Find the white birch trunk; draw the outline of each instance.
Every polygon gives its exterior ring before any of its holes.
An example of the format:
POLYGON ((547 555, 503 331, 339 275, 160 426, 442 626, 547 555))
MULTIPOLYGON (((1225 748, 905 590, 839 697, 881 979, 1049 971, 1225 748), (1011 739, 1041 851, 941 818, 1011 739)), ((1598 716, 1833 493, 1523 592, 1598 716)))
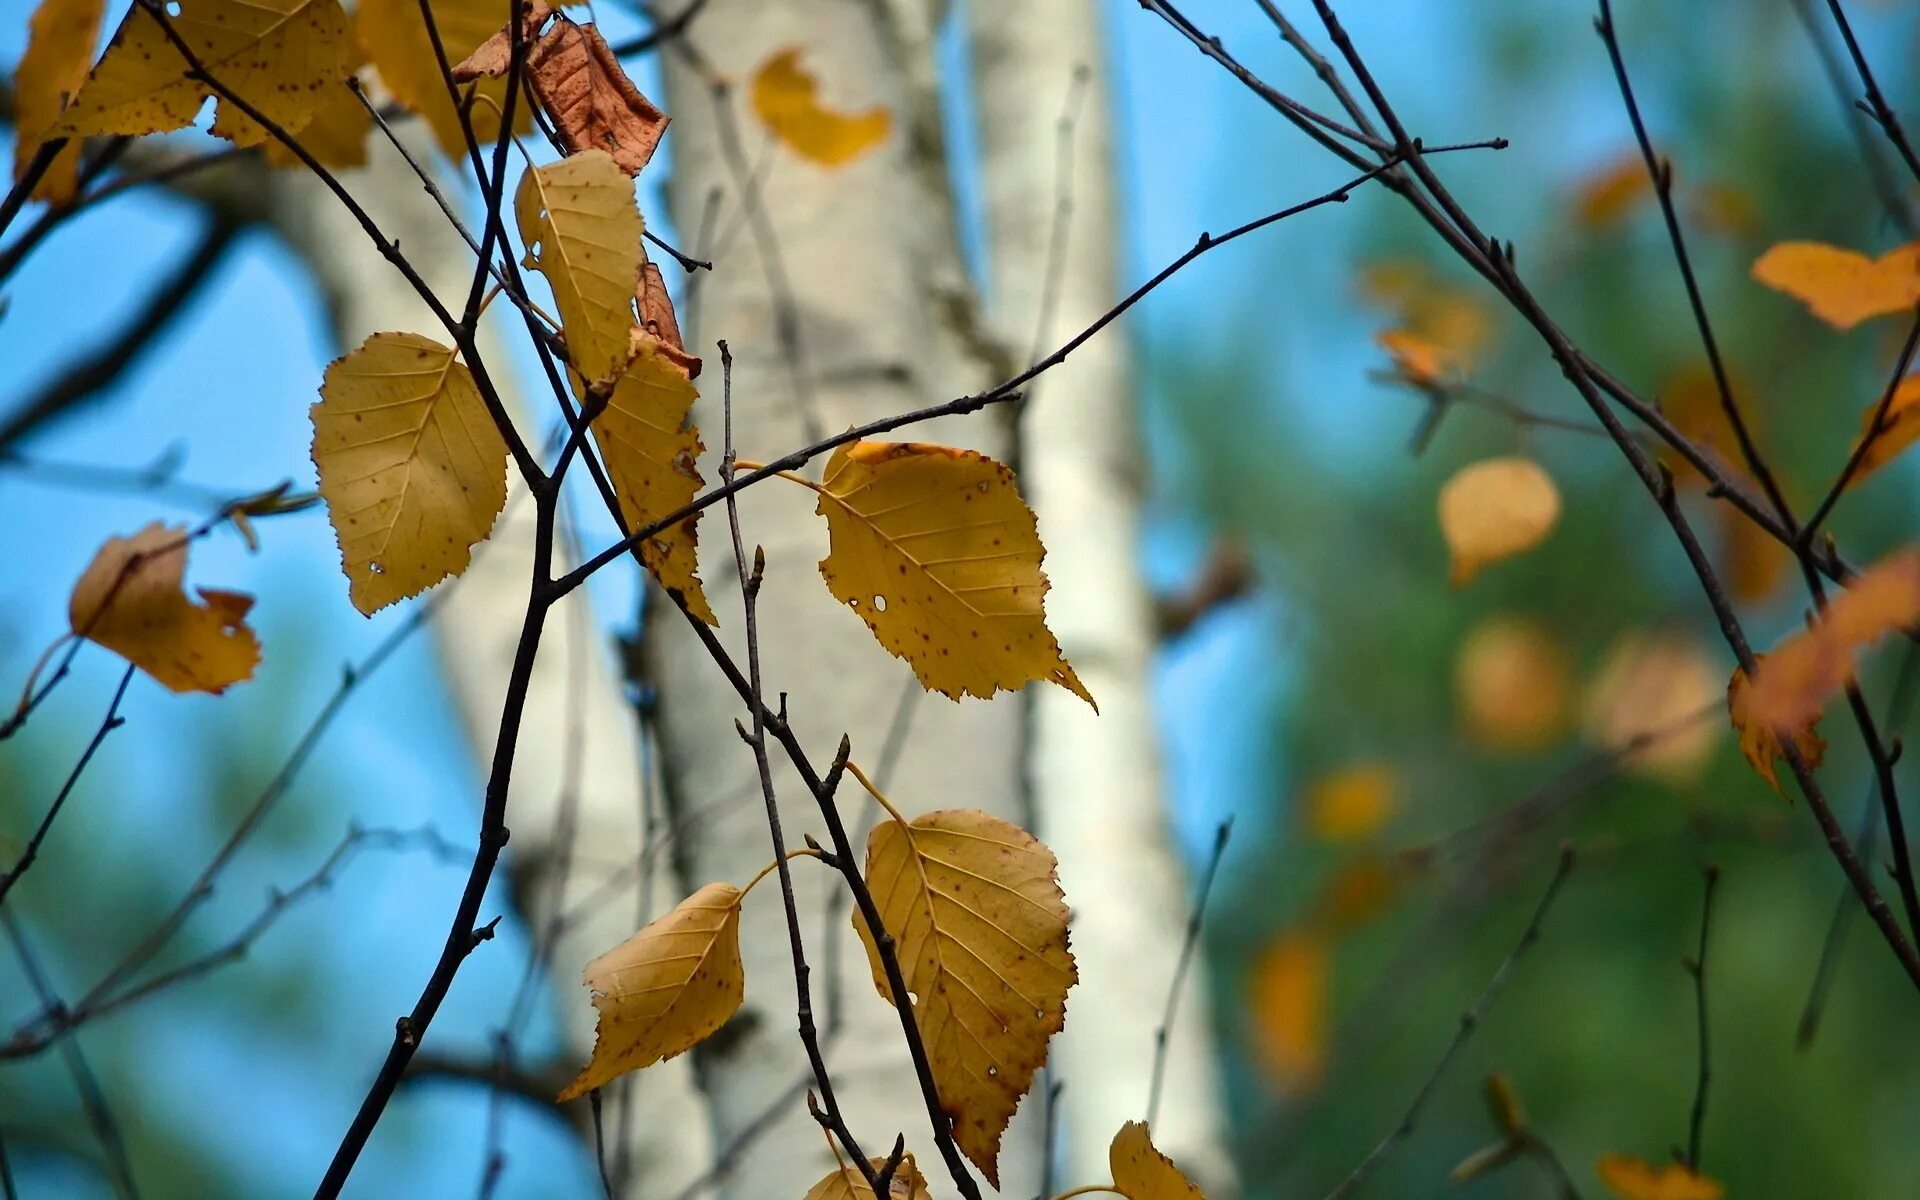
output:
MULTIPOLYGON (((1034 693, 1029 770, 1040 835, 1061 857, 1063 885, 1074 910, 1073 943, 1082 976, 1051 1066, 1064 1084, 1062 1145, 1071 1181, 1100 1178, 1113 1132, 1145 1112, 1155 1031, 1160 1024, 1191 898, 1174 854, 1159 778, 1149 686, 1153 638, 1150 603, 1136 565, 1139 467, 1124 333, 1110 328, 1037 382, 1020 422, 1021 476, 1048 548, 1049 623, 1101 708, 1098 717, 1065 693, 1041 688, 1034 693)), ((1117 300, 1113 131, 1101 31, 1094 0, 1058 0, 1040 14, 1028 0, 966 0, 974 96, 982 158, 992 315, 1014 345, 1043 354, 1096 319, 1117 300)), ((1157 1145, 1221 1194, 1230 1177, 1204 992, 1205 971, 1196 969, 1174 1030, 1154 1138, 1157 1145)))

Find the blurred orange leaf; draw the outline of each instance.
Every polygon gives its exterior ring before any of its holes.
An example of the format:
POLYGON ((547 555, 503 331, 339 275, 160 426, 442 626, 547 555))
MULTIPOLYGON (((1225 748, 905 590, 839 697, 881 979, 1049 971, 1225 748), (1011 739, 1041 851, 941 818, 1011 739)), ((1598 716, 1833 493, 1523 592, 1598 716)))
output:
MULTIPOLYGON (((1784 794, 1776 775, 1775 760, 1785 758, 1780 735, 1773 727, 1752 717, 1750 709, 1751 681, 1743 669, 1736 667, 1728 683, 1727 701, 1730 720, 1737 734, 1743 756, 1777 793, 1784 794)), ((1792 732, 1791 740, 1809 769, 1818 767, 1823 761, 1827 743, 1815 730, 1819 717, 1792 732)), ((1756 667, 1767 657, 1757 655, 1756 667)))
POLYGON ((1537 463, 1519 456, 1483 460, 1459 470, 1440 490, 1438 504, 1439 523, 1451 553, 1451 576, 1454 587, 1464 586, 1485 566, 1524 552, 1541 543, 1557 522, 1561 505, 1559 493, 1551 478, 1537 463))
POLYGON ((1406 864, 1401 860, 1375 855, 1361 858, 1344 865, 1334 872, 1322 886, 1311 911, 1316 926, 1336 934, 1348 933, 1385 912, 1400 895, 1408 874, 1406 864))
MULTIPOLYGON (((1920 374, 1904 378, 1897 386, 1884 416, 1880 431, 1867 448, 1849 485, 1856 486, 1893 459, 1920 438, 1920 374)), ((1863 415, 1861 436, 1855 443, 1856 447, 1871 434, 1879 408, 1878 396, 1863 415)))
POLYGON ((116 652, 172 691, 219 693, 231 684, 251 679, 260 658, 260 642, 244 620, 253 602, 251 596, 229 591, 198 589, 202 603, 196 604, 182 592, 188 549, 187 531, 155 522, 130 537, 112 537, 100 549, 72 591, 68 608, 72 633, 116 652))
POLYGON ((1367 762, 1349 766, 1317 779, 1304 790, 1302 801, 1306 824, 1314 837, 1327 842, 1349 842, 1365 840, 1378 833, 1397 811, 1401 799, 1398 775, 1390 765, 1367 762))
POLYGON ((823 107, 818 95, 818 80, 800 65, 801 48, 795 45, 776 52, 755 72, 750 93, 755 114, 776 138, 803 157, 822 166, 838 167, 868 152, 882 142, 890 132, 891 118, 886 109, 877 107, 856 113, 841 113, 823 107))
POLYGON ((1920 621, 1920 550, 1909 549, 1889 556, 1860 575, 1833 599, 1809 627, 1785 639, 1758 664, 1746 704, 1747 719, 1796 736, 1809 729, 1830 697, 1853 677, 1857 653, 1886 635, 1920 621))
POLYGON ((1673 1163, 1655 1166, 1637 1158, 1618 1154, 1606 1154, 1599 1159, 1596 1170, 1601 1182, 1620 1200, 1722 1200, 1725 1189, 1721 1183, 1697 1174, 1683 1164, 1673 1163))
POLYGON ((1619 221, 1642 198, 1651 194, 1651 182, 1642 155, 1636 149, 1623 152, 1582 179, 1577 186, 1573 210, 1576 223, 1591 230, 1619 221))
POLYGON ((1723 533, 1723 552, 1726 564, 1725 577, 1733 597, 1744 603, 1758 603, 1771 597, 1791 573, 1795 560, 1787 547, 1743 513, 1729 505, 1720 505, 1714 510, 1723 533))
POLYGON ((1260 1061, 1279 1085, 1289 1091, 1307 1091, 1317 1085, 1325 1067, 1328 976, 1328 949, 1321 935, 1309 929, 1288 929, 1278 934, 1259 956, 1251 975, 1249 1005, 1253 1042, 1260 1061))
POLYGON ((1484 619, 1463 640, 1455 664, 1455 691, 1465 729, 1474 743, 1504 753, 1526 753, 1552 744, 1564 730, 1567 718, 1570 669, 1563 651, 1539 621, 1505 613, 1484 619))
POLYGON ((1920 299, 1920 243, 1903 246, 1874 259, 1850 250, 1816 242, 1796 241, 1775 244, 1756 261, 1751 272, 1759 282, 1803 301, 1815 315, 1838 329, 1845 330, 1871 318, 1912 308, 1920 299))

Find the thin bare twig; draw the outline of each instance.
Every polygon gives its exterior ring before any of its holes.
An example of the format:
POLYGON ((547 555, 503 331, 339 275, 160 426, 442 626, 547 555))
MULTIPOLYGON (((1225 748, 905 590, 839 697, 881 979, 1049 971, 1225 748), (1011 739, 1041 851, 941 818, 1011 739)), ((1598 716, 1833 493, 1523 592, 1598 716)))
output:
POLYGON ((1212 848, 1191 908, 1176 966, 1169 988, 1162 1018, 1155 1032, 1149 1091, 1145 1120, 1150 1127, 1155 1123, 1161 1099, 1169 1050, 1170 1034, 1202 931, 1206 908, 1219 868, 1230 839, 1233 823, 1230 817, 1218 824, 1212 848))
POLYGON ((41 847, 83 772, 109 734, 125 723, 119 715, 119 709, 136 668, 129 664, 113 694, 105 715, 39 823, 19 858, 0 878, 0 906, 4 903, 11 890, 36 861, 41 847))
POLYGON ((1703 869, 1704 888, 1698 945, 1695 954, 1685 960, 1685 966, 1694 983, 1696 1003, 1698 1058, 1696 1090, 1690 1113, 1686 1164, 1696 1174, 1701 1173, 1701 1150, 1705 1116, 1711 1079, 1707 977, 1707 956, 1714 903, 1720 872, 1717 866, 1709 864, 1703 869))

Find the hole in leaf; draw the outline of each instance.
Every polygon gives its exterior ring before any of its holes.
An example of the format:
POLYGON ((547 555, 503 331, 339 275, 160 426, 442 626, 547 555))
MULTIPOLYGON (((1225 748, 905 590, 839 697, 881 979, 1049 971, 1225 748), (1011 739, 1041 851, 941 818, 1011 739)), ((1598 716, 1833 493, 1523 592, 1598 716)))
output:
POLYGON ((873 600, 873 606, 876 611, 883 612, 887 611, 887 602, 884 595, 876 595, 873 600))

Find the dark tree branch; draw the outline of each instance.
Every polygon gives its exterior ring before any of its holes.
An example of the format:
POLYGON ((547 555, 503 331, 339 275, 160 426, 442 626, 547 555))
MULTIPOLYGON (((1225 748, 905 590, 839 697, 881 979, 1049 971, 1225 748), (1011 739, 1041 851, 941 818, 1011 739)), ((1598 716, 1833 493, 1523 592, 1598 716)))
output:
POLYGON ((1701 1151, 1704 1123, 1711 1080, 1711 1066, 1707 980, 1707 957, 1714 902, 1719 878, 1719 867, 1709 864, 1703 870, 1704 888, 1698 944, 1695 954, 1685 960, 1685 966, 1694 983, 1697 1025, 1698 1063, 1695 1097, 1690 1111, 1687 1165, 1695 1174, 1701 1173, 1701 1151))
POLYGON ((0 877, 0 906, 4 903, 11 890, 37 860, 39 850, 85 769, 108 735, 124 723, 124 719, 118 715, 120 706, 134 673, 134 668, 130 663, 114 692, 106 713, 35 830, 18 860, 0 877))

